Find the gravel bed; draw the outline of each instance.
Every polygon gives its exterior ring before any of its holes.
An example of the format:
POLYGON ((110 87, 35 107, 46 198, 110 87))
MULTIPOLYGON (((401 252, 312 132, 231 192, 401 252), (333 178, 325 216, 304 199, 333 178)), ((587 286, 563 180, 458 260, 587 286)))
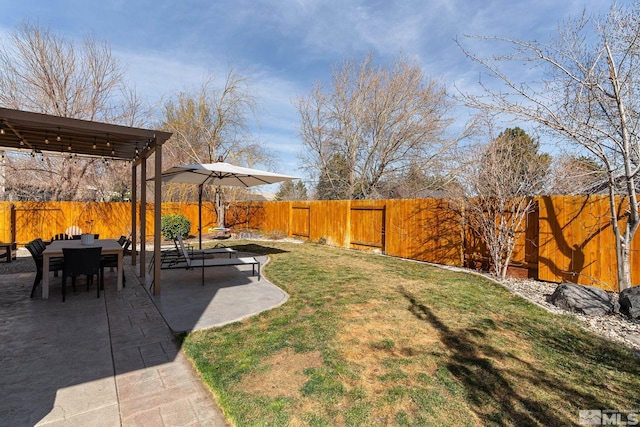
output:
POLYGON ((529 279, 515 279, 511 278, 499 283, 514 293, 552 313, 566 315, 571 315, 582 321, 585 327, 590 331, 607 339, 621 343, 633 349, 635 354, 640 357, 640 321, 630 319, 625 315, 618 313, 609 315, 595 316, 589 316, 568 311, 557 307, 547 301, 548 297, 552 295, 558 284, 538 281, 529 279))
POLYGON ((4 260, 0 261, 0 274, 11 274, 33 272, 35 275, 36 268, 31 256, 27 249, 23 248, 19 248, 16 253, 16 259, 9 263, 4 260))

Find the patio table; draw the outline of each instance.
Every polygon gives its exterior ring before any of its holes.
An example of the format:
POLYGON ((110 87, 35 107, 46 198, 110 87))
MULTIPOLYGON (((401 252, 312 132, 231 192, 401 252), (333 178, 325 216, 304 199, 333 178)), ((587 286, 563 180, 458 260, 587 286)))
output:
POLYGON ((50 274, 49 269, 50 259, 53 257, 63 257, 63 253, 62 248, 79 248, 100 246, 102 250, 101 254, 106 255, 113 254, 117 255, 117 290, 121 292, 123 285, 122 279, 123 265, 123 247, 114 239, 98 239, 89 245, 84 245, 81 240, 63 240, 53 241, 43 252, 43 265, 42 296, 43 299, 48 299, 49 293, 49 280, 50 274))

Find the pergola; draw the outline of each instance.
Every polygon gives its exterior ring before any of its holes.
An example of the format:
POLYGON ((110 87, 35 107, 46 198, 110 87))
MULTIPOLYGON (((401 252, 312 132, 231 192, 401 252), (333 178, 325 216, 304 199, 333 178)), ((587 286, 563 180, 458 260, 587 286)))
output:
MULTIPOLYGON (((154 202, 154 257, 159 260, 161 248, 161 203, 162 145, 173 135, 168 132, 109 124, 10 109, 0 108, 0 149, 19 151, 36 155, 42 153, 120 161, 131 161, 132 197, 131 209, 132 229, 132 247, 136 249, 138 241, 146 242, 146 213, 147 193, 146 189, 147 173, 147 160, 153 153, 155 157, 154 202), (137 206, 138 190, 137 171, 140 167, 140 235, 138 240, 137 229, 137 206)), ((153 271, 154 293, 159 295, 161 288, 161 263, 155 262, 153 271)), ((140 250, 140 277, 144 279, 146 270, 145 250, 140 250)), ((132 250, 132 264, 137 265, 137 252, 132 250)))

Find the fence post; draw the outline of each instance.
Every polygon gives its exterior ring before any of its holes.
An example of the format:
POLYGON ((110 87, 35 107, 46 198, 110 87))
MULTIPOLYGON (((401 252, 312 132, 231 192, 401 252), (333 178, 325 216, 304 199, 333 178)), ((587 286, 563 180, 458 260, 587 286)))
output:
POLYGON ((345 235, 346 233, 345 240, 345 247, 350 248, 351 246, 352 239, 351 226, 351 207, 352 201, 348 200, 346 208, 347 209, 346 216, 346 226, 345 235))
POLYGON ((13 243, 12 244, 16 242, 16 206, 12 203, 10 206, 10 243, 13 243))
POLYGON ((293 234, 293 201, 289 201, 287 202, 288 206, 288 215, 287 232, 287 236, 292 238, 293 234))

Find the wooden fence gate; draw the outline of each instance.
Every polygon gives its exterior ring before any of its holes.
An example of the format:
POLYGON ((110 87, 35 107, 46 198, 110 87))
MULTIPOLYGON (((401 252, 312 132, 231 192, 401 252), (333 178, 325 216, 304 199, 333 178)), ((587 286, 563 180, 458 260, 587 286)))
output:
POLYGON ((386 253, 385 236, 386 206, 351 206, 350 211, 351 246, 355 248, 364 247, 378 249, 383 253, 386 253))
POLYGON ((292 208, 291 234, 294 236, 309 239, 310 235, 310 224, 311 220, 310 215, 310 205, 293 205, 292 208))

